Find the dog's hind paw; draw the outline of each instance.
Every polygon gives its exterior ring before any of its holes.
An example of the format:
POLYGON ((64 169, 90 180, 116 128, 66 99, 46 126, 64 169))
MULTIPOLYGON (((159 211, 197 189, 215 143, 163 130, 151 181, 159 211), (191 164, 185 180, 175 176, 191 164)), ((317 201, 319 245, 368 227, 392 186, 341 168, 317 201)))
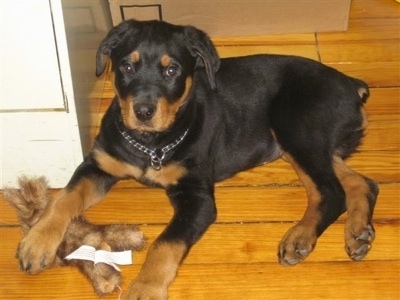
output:
POLYGON ((316 237, 313 230, 307 227, 301 225, 297 225, 290 229, 283 238, 279 245, 278 250, 278 260, 281 265, 295 265, 304 260, 313 250, 315 246, 317 238, 316 237))
POLYGON ((371 223, 364 228, 355 232, 346 227, 346 244, 345 249, 347 253, 352 260, 358 261, 364 258, 372 247, 372 243, 375 238, 375 231, 371 223))

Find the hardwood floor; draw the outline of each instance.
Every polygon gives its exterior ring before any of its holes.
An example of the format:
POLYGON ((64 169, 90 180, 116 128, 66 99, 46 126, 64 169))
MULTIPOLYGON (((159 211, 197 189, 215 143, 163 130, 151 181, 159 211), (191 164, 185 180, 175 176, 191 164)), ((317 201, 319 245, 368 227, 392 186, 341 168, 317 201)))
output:
MULTIPOLYGON (((366 107, 369 119, 368 132, 360 151, 349 160, 349 166, 380 183, 380 193, 374 217, 374 223, 377 236, 370 254, 361 262, 351 262, 344 251, 343 230, 345 214, 319 238, 316 249, 306 261, 295 267, 281 267, 276 260, 277 244, 284 233, 300 219, 306 206, 305 193, 291 167, 282 160, 240 174, 217 185, 216 195, 219 214, 217 221, 194 248, 183 265, 176 280, 170 288, 170 300, 233 299, 400 299, 400 60, 400 5, 393 0, 353 0, 348 31, 341 33, 322 33, 222 39, 213 39, 221 56, 243 55, 255 53, 276 53, 300 55, 319 60, 348 74, 365 80, 371 86, 371 96, 366 107)), ((28 276, 18 270, 18 264, 13 254, 22 235, 15 214, 4 202, 0 200, 0 299, 96 299, 90 284, 76 269, 64 268, 55 268, 34 276, 28 276)), ((101 204, 88 210, 86 217, 96 223, 138 223, 150 242, 160 233, 173 213, 163 190, 148 188, 127 180, 114 187, 101 204)), ((98 123, 113 96, 111 85, 107 80, 101 99, 92 99, 98 106, 94 105, 92 115, 96 123, 90 128, 93 136, 98 129, 98 123)), ((124 280, 122 288, 135 276, 144 260, 145 251, 134 254, 134 265, 121 267, 124 280)), ((114 293, 105 299, 118 299, 118 293, 114 293)))

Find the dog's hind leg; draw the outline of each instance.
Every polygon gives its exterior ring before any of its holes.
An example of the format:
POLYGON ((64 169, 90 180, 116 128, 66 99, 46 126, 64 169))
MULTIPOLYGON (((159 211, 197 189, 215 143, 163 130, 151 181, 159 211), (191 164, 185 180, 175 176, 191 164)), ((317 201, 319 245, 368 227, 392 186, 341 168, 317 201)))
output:
POLYGON ((314 248, 318 238, 330 224, 331 224, 345 211, 345 193, 333 169, 331 158, 327 155, 322 155, 323 151, 313 151, 313 149, 307 149, 308 155, 297 156, 296 159, 291 153, 285 152, 284 158, 290 162, 304 186, 308 197, 308 206, 306 211, 300 222, 289 230, 285 235, 279 245, 278 253, 279 261, 282 265, 294 265, 306 258, 314 248))
POLYGON ((375 232, 371 222, 374 208, 379 191, 376 183, 370 179, 363 176, 355 172, 345 165, 344 161, 338 157, 334 157, 334 170, 342 185, 346 193, 346 204, 348 216, 345 226, 345 249, 350 258, 354 260, 361 260, 368 252, 375 237, 375 232))

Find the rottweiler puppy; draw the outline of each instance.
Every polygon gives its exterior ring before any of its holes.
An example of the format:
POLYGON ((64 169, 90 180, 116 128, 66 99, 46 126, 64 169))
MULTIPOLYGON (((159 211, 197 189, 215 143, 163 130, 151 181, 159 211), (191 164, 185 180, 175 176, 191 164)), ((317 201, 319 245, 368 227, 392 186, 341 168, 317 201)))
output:
POLYGON ((375 235, 371 220, 378 192, 377 183, 350 169, 343 161, 357 149, 367 125, 366 115, 363 107, 369 95, 368 86, 362 81, 345 75, 316 61, 299 57, 275 55, 260 55, 220 59, 211 41, 204 32, 189 26, 177 26, 159 21, 140 21, 130 20, 122 23, 110 31, 99 47, 96 59, 96 75, 101 76, 111 59, 111 76, 116 95, 103 119, 100 131, 89 154, 75 172, 70 181, 48 208, 43 217, 21 242, 17 253, 22 269, 29 273, 36 273, 50 265, 70 221, 89 207, 101 201, 108 190, 120 179, 133 178, 143 183, 163 187, 174 209, 174 216, 165 229, 150 247, 140 272, 127 291, 126 299, 166 299, 168 287, 175 277, 180 265, 192 246, 198 241, 217 216, 214 194, 214 184, 239 172, 281 158, 287 160, 293 167, 307 192, 308 207, 302 219, 286 233, 278 247, 278 261, 284 265, 294 265, 306 258, 313 249, 319 236, 346 210, 348 215, 345 225, 345 249, 352 260, 360 260, 368 253, 375 235))

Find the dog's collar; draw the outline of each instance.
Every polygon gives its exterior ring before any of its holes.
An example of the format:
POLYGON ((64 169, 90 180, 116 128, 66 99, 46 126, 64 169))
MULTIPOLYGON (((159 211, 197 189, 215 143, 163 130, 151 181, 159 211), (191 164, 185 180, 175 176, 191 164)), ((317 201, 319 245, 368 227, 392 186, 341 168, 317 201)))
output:
POLYGON ((136 141, 124 130, 123 131, 117 123, 117 128, 120 133, 133 147, 146 154, 150 157, 151 162, 151 166, 156 170, 161 170, 163 161, 167 153, 179 145, 184 139, 188 133, 189 129, 186 130, 181 136, 171 143, 162 148, 150 149, 136 141))

